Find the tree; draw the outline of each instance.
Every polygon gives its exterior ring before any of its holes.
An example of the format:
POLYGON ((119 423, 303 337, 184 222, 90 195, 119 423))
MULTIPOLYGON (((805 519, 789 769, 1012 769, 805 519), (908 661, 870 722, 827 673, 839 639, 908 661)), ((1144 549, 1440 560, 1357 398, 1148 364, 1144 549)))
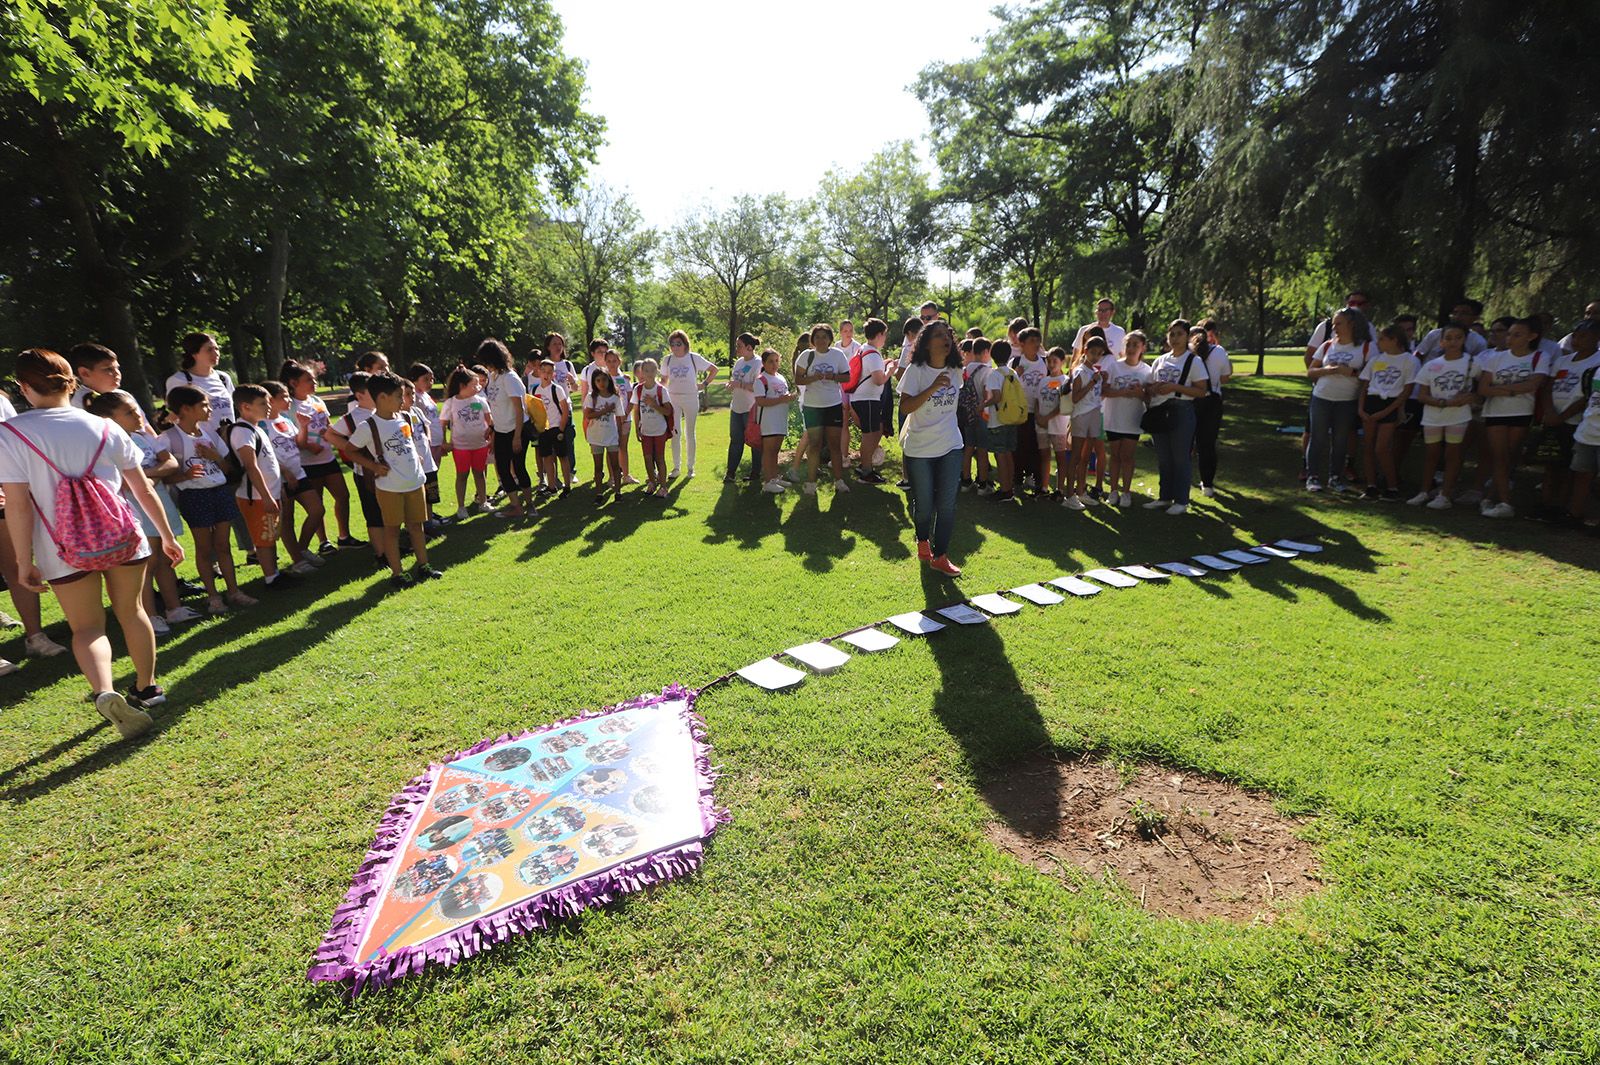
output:
POLYGON ((553 253, 548 261, 551 288, 574 307, 583 321, 585 342, 592 341, 610 303, 630 287, 645 268, 659 239, 655 231, 643 226, 642 217, 626 195, 616 193, 601 184, 580 193, 570 207, 551 224, 553 253))
POLYGON ((851 173, 832 171, 825 175, 815 201, 818 237, 823 253, 820 262, 820 279, 837 305, 861 309, 868 316, 884 318, 908 289, 925 284, 924 267, 929 250, 936 245, 932 194, 926 176, 915 163, 908 143, 899 142, 889 145, 851 173))
POLYGON ((763 287, 783 266, 784 254, 791 239, 790 205, 783 195, 774 194, 759 198, 748 195, 738 197, 722 211, 703 207, 682 221, 673 233, 668 250, 674 266, 693 275, 703 298, 727 324, 728 352, 734 351, 736 338, 763 293, 763 287))

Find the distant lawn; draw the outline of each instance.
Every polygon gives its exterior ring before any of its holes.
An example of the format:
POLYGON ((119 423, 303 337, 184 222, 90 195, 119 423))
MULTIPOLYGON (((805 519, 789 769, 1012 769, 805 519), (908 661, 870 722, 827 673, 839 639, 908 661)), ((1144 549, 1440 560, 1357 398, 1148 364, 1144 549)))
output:
MULTIPOLYGON (((1188 1061, 1595 1061, 1600 1054, 1600 784, 1593 644, 1596 540, 1530 525, 1308 497, 1296 490, 1294 443, 1270 428, 1302 417, 1303 381, 1239 377, 1230 393, 1222 495, 1186 516, 985 504, 963 494, 955 550, 969 595, 1109 563, 1160 561, 1286 535, 1318 539, 1326 554, 1213 579, 1137 587, 911 641, 774 697, 735 681, 701 700, 734 821, 713 846, 702 874, 349 1004, 303 973, 392 793, 429 762, 475 741, 679 682, 695 685, 782 648, 955 596, 915 566, 901 495, 892 489, 776 499, 721 485, 726 417, 701 419, 700 476, 663 501, 631 496, 598 509, 579 491, 531 527, 477 517, 434 545, 446 580, 394 594, 358 552, 346 552, 316 580, 244 614, 183 629, 161 648, 173 700, 148 741, 125 745, 95 719, 69 661, 30 662, 5 683, 0 749, 0 957, 0 1059, 19 1062, 1188 1061), (992 849, 978 779, 1044 746, 1158 760, 1272 790, 1320 845, 1326 889, 1270 924, 1187 923, 1151 917, 1104 884, 1067 886, 992 849)), ((1153 482, 1153 451, 1140 448, 1141 483, 1153 482)))

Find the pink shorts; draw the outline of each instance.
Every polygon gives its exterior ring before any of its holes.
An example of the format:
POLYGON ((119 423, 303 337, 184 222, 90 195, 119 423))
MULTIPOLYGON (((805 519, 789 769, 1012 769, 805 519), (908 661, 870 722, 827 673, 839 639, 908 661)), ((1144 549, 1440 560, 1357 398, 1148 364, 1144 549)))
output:
POLYGON ((489 445, 473 449, 454 448, 452 453, 454 458, 455 468, 457 475, 468 472, 486 472, 490 450, 489 445))
POLYGON ((640 441, 644 457, 647 461, 651 459, 664 460, 665 448, 669 435, 653 436, 641 434, 640 441))

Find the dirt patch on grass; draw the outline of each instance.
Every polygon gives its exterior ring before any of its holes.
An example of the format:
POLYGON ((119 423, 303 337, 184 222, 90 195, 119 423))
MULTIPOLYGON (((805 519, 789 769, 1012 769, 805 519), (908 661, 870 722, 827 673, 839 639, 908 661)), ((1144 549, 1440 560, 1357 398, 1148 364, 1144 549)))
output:
POLYGON ((1002 819, 987 826, 986 834, 996 847, 1077 887, 1091 880, 1111 885, 1143 909, 1188 919, 1220 917, 1238 921, 1271 921, 1287 905, 1321 888, 1313 845, 1295 835, 1303 821, 1276 812, 1269 797, 1202 774, 1150 764, 1119 765, 1088 755, 1067 759, 1048 753, 1029 757, 998 776, 982 789, 985 798, 1002 819))

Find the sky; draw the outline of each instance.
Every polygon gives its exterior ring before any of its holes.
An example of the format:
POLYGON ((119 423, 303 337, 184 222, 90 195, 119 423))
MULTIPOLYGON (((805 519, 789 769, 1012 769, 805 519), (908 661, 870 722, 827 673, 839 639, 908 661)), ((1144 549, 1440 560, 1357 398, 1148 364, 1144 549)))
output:
POLYGON ((780 192, 797 199, 812 196, 825 172, 869 158, 888 140, 926 140, 927 112, 908 87, 925 64, 971 57, 979 51, 975 40, 995 24, 989 0, 788 0, 553 0, 565 24, 566 50, 587 62, 586 107, 607 119, 606 143, 599 153, 601 182, 628 192, 649 225, 666 229, 701 203, 720 204, 739 194, 780 192))

